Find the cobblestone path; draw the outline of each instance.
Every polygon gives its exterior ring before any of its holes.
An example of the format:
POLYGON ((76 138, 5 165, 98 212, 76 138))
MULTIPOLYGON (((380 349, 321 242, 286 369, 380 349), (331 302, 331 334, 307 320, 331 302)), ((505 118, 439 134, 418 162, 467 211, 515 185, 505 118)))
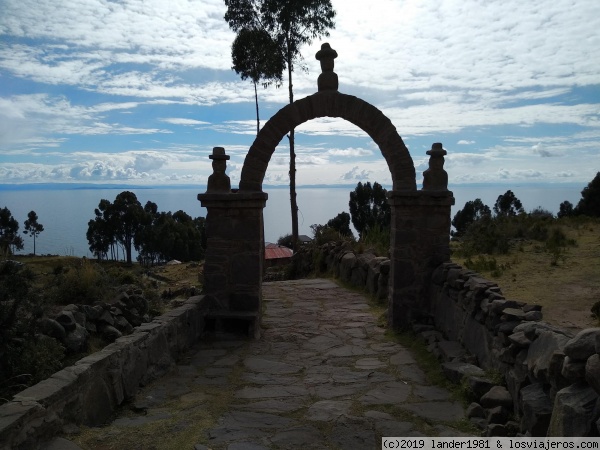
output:
POLYGON ((83 430, 81 434, 69 438, 83 448, 204 449, 250 450, 273 449, 381 449, 381 436, 461 436, 458 426, 464 418, 464 409, 460 403, 452 399, 448 391, 428 383, 424 374, 408 351, 385 336, 363 295, 342 288, 328 279, 305 280, 265 283, 263 289, 264 307, 262 339, 256 341, 226 340, 199 343, 170 374, 141 390, 132 408, 125 410, 107 427, 83 430))

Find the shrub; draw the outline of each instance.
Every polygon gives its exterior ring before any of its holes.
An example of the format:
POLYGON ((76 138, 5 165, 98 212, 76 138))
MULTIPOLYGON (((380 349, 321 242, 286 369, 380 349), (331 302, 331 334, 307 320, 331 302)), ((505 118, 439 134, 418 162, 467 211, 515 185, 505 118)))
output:
POLYGON ((551 265, 556 266, 560 260, 566 260, 566 251, 568 246, 576 246, 577 244, 574 239, 569 239, 562 229, 558 227, 554 227, 550 232, 545 244, 545 249, 551 256, 551 265))
POLYGON ((56 277, 55 285, 51 295, 56 303, 65 305, 70 303, 87 304, 91 304, 97 301, 104 300, 111 291, 111 284, 108 276, 99 264, 93 263, 86 259, 82 259, 79 264, 64 271, 56 277))

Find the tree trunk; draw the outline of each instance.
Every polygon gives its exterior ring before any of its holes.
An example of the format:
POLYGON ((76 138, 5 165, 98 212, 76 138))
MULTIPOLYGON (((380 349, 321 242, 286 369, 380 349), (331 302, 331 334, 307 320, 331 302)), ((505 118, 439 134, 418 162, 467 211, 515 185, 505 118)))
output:
POLYGON ((35 257, 36 254, 36 237, 35 233, 33 234, 34 240, 34 251, 33 253, 35 257))
POLYGON ((260 130, 259 111, 258 99, 257 92, 257 83, 255 82, 254 81, 255 98, 256 110, 257 130, 257 136, 260 130))
MULTIPOLYGON (((292 249, 297 250, 298 234, 298 210, 296 194, 296 181, 295 152, 295 130, 291 129, 289 134, 290 154, 290 168, 289 172, 290 182, 290 200, 292 224, 292 249)), ((288 59, 287 63, 289 80, 289 99, 291 105, 293 101, 292 65, 291 55, 288 50, 288 59)))

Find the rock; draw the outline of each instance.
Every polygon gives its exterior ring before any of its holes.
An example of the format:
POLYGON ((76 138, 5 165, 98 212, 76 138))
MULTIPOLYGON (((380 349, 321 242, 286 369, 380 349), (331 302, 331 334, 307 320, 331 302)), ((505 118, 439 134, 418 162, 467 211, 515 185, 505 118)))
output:
POLYGON ((458 361, 453 361, 449 362, 442 363, 442 369, 445 376, 452 382, 458 385, 465 376, 472 376, 481 377, 485 376, 485 372, 479 367, 474 365, 458 361))
POLYGON ((475 376, 466 376, 465 378, 467 386, 477 399, 480 399, 486 393, 494 386, 494 382, 488 378, 475 376))
POLYGON ((500 437, 507 436, 507 432, 506 428, 503 424, 493 423, 487 426, 486 432, 486 436, 489 437, 495 436, 496 437, 500 437))
POLYGON ((553 411, 547 436, 588 436, 593 427, 593 422, 597 417, 597 410, 596 406, 598 398, 598 394, 589 385, 578 383, 567 387, 557 392, 555 399, 553 411))
MULTIPOLYGON (((569 338, 565 335, 556 333, 552 331, 542 330, 539 334, 538 338, 533 341, 528 350, 527 362, 529 371, 537 380, 545 382, 549 381, 548 369, 554 352, 563 348, 569 338)), ((524 332, 527 336, 527 331, 524 332)))
POLYGON ((521 348, 526 347, 530 345, 532 341, 528 338, 527 337, 523 331, 511 334, 508 338, 510 342, 521 348))
POLYGON ((524 318, 525 321, 538 321, 542 320, 543 316, 542 312, 537 310, 533 310, 533 311, 526 312, 524 318))
POLYGON ((97 322, 105 324, 110 326, 114 326, 114 318, 112 314, 108 310, 104 310, 98 319, 97 322))
POLYGON ((76 322, 72 312, 70 311, 63 311, 54 319, 63 327, 66 332, 74 331, 76 327, 76 322))
POLYGON ((485 408, 493 408, 497 406, 504 406, 504 407, 512 410, 513 406, 512 398, 510 394, 506 388, 502 386, 494 386, 484 395, 481 398, 480 404, 485 408))
POLYGON ((66 338, 66 332, 64 328, 60 323, 55 320, 45 317, 40 320, 40 331, 44 334, 64 343, 66 338))
POLYGON ((542 383, 536 383, 525 387, 520 392, 520 404, 522 412, 521 423, 521 430, 525 430, 535 437, 545 436, 549 425, 553 409, 553 404, 548 394, 544 391, 542 383))
POLYGON ((122 336, 122 334, 119 330, 114 327, 110 325, 104 324, 103 324, 98 327, 101 334, 104 339, 111 343, 122 336))
POLYGON ((465 350, 462 346, 458 341, 439 341, 438 345, 443 361, 450 361, 461 358, 466 354, 465 350))
POLYGON ((549 332, 553 332, 571 338, 572 336, 569 332, 556 326, 551 325, 544 322, 523 322, 512 331, 517 332, 523 331, 528 338, 533 341, 544 331, 549 332))
POLYGON ((480 404, 474 402, 469 405, 465 412, 467 418, 471 419, 472 418, 484 418, 486 417, 486 413, 484 409, 480 404))
POLYGON ((564 351, 567 356, 573 360, 581 360, 586 361, 592 354, 596 353, 596 341, 600 335, 600 328, 590 328, 581 331, 573 338, 567 342, 564 348, 564 351))
POLYGON ((65 346, 69 352, 73 353, 77 353, 82 351, 86 349, 87 345, 87 341, 89 337, 89 333, 86 328, 80 325, 81 324, 76 324, 75 329, 69 332, 66 337, 65 342, 65 346))
POLYGON ((505 407, 500 406, 496 406, 498 407, 491 408, 487 410, 487 422, 490 424, 505 424, 508 417, 508 413, 505 407))
POLYGON ((571 384, 562 374, 562 370, 565 358, 566 358, 564 352, 561 350, 556 350, 553 354, 550 360, 548 368, 548 380, 550 384, 554 389, 554 393, 570 384, 571 384))
POLYGON ((563 362, 561 373, 563 377, 572 383, 584 380, 586 371, 586 361, 574 360, 568 356, 566 356, 563 362))
POLYGON ((502 310, 502 315, 507 316, 508 320, 522 320, 525 318, 525 314, 522 309, 518 308, 506 308, 502 310))
POLYGON ((118 330, 127 335, 127 334, 131 334, 133 331, 133 327, 127 320, 124 316, 121 315, 114 317, 115 321, 115 326, 118 330))
POLYGON ((96 321, 101 315, 104 310, 100 307, 96 306, 93 307, 88 305, 82 305, 82 309, 86 316, 87 321, 96 321))
POLYGON ((600 354, 594 354, 588 358, 585 368, 585 378, 589 385, 595 390, 598 395, 600 395, 600 354))

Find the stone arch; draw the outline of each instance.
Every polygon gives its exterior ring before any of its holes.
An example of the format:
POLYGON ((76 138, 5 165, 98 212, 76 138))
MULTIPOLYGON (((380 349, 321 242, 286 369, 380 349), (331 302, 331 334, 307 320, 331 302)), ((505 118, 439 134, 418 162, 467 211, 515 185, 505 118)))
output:
POLYGON ((287 133, 304 122, 321 117, 337 117, 345 119, 365 131, 379 147, 391 173, 394 191, 416 191, 416 179, 413 161, 405 145, 393 124, 378 108, 359 98, 334 91, 325 91, 316 93, 286 106, 276 113, 259 132, 246 157, 243 165, 239 187, 241 192, 255 192, 262 191, 262 185, 269 162, 276 147, 287 133))
POLYGON ((359 98, 338 92, 337 76, 333 71, 333 60, 338 54, 327 44, 323 44, 316 56, 323 71, 318 80, 318 92, 284 107, 273 116, 259 132, 244 161, 238 190, 231 190, 228 177, 224 174, 225 162, 228 157, 222 148, 215 148, 212 156, 214 173, 205 193, 197 196, 207 210, 207 246, 204 270, 204 292, 210 299, 211 307, 207 317, 217 323, 229 321, 247 323, 249 332, 258 337, 261 312, 264 235, 263 211, 268 195, 261 190, 268 165, 276 147, 287 133, 302 123, 321 117, 337 117, 345 119, 365 131, 379 147, 391 173, 393 189, 387 194, 391 209, 389 293, 388 300, 388 321, 394 328, 407 327, 414 320, 428 315, 427 292, 434 269, 449 259, 450 208, 455 199, 447 189, 448 175, 443 169, 445 151, 440 143, 433 144, 430 154, 430 166, 424 173, 423 190, 417 190, 414 164, 407 149, 392 123, 379 109, 359 98))

